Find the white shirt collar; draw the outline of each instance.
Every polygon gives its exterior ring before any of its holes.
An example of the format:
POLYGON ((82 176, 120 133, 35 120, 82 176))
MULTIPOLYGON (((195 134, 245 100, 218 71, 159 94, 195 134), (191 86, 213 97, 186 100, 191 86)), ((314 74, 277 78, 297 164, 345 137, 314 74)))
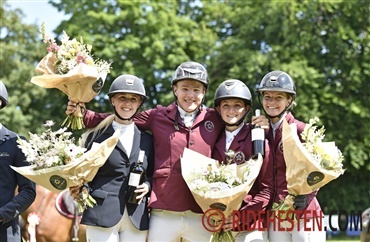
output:
POLYGON ((230 137, 235 137, 240 131, 245 124, 243 122, 237 129, 231 132, 226 130, 225 128, 225 133, 227 138, 230 137))
POLYGON ((276 124, 271 123, 271 126, 273 130, 273 136, 275 139, 275 135, 276 131, 282 122, 284 120, 282 119, 286 117, 284 115, 279 121, 275 123, 276 124))
POLYGON ((119 139, 126 151, 127 156, 130 157, 131 152, 132 148, 133 141, 134 135, 134 129, 135 125, 134 122, 133 122, 129 124, 122 124, 115 121, 113 121, 112 124, 114 130, 120 129, 120 135, 119 139))
POLYGON ((178 105, 178 109, 182 118, 186 117, 190 117, 195 118, 196 115, 198 111, 198 109, 197 109, 194 111, 190 113, 189 113, 184 110, 179 106, 178 105))
POLYGON ((182 120, 185 126, 189 128, 190 127, 192 126, 197 114, 198 110, 197 108, 194 112, 189 113, 184 110, 179 106, 178 105, 178 109, 182 120))
POLYGON ((113 120, 112 125, 114 129, 114 130, 121 129, 122 131, 125 130, 132 130, 130 129, 134 130, 134 124, 133 122, 129 124, 122 124, 115 121, 114 122, 113 120))

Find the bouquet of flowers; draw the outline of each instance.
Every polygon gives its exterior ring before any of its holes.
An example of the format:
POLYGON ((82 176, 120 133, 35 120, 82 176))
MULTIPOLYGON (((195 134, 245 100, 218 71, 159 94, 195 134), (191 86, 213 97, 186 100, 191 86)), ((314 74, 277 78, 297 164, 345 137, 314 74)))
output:
MULTIPOLYGON (((240 207, 244 198, 251 188, 258 175, 262 165, 263 159, 260 154, 257 160, 251 159, 239 165, 235 164, 221 164, 217 161, 192 150, 185 148, 181 160, 182 175, 196 201, 206 215, 210 208, 219 210, 220 212, 213 220, 217 222, 221 222, 213 234, 212 241, 234 241, 231 231, 225 232, 222 229, 224 221, 220 220, 219 215, 223 218, 227 217, 231 214, 233 210, 238 210, 240 207)), ((235 154, 233 151, 229 151, 227 155, 231 161, 235 154)))
MULTIPOLYGON (((91 52, 92 46, 84 43, 82 37, 78 40, 72 39, 64 31, 61 41, 61 45, 57 44, 54 38, 52 38, 45 33, 45 27, 43 23, 41 27, 41 32, 44 43, 48 44, 47 50, 48 54, 40 61, 36 67, 37 72, 44 75, 32 77, 31 82, 39 86, 46 88, 56 88, 68 95, 69 99, 75 102, 89 102, 99 93, 103 86, 107 75, 110 71, 110 63, 99 59, 94 60, 91 52)), ((63 121, 62 125, 74 129, 81 129, 84 127, 83 122, 83 117, 81 109, 78 104, 76 112, 70 115, 63 121)))
MULTIPOLYGON (((66 132, 66 128, 61 128, 56 131, 52 131, 51 126, 55 123, 51 121, 47 121, 45 125, 48 129, 40 135, 30 133, 30 137, 29 141, 19 138, 17 141, 19 146, 26 157, 26 159, 30 166, 18 167, 11 167, 17 172, 38 184, 52 191, 59 192, 64 190, 72 186, 79 186, 92 180, 96 174, 98 170, 105 162, 118 142, 118 133, 116 133, 110 138, 99 144, 95 143, 89 151, 74 144, 74 140, 71 132, 66 132)), ((78 201, 80 212, 88 206, 91 207, 97 202, 89 195, 87 190, 82 188, 78 201)))
POLYGON ((343 157, 341 152, 337 147, 334 142, 323 142, 325 129, 322 126, 320 129, 315 125, 319 120, 316 116, 306 125, 301 135, 302 139, 304 143, 301 142, 297 134, 297 128, 294 123, 289 125, 285 119, 283 122, 283 139, 282 137, 284 157, 286 164, 286 175, 288 194, 285 199, 279 203, 273 203, 273 210, 277 211, 282 210, 286 212, 278 213, 281 219, 285 219, 288 215, 288 211, 293 209, 294 200, 295 196, 312 193, 338 177, 344 173, 343 164, 343 157))

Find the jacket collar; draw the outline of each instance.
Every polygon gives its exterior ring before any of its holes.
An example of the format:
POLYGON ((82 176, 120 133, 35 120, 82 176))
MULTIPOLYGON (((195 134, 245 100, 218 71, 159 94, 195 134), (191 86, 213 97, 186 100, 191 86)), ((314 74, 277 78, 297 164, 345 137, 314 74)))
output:
MULTIPOLYGON (((138 153, 140 149, 140 140, 141 132, 135 125, 134 128, 134 136, 132 148, 131 152, 130 157, 127 157, 127 153, 121 142, 118 140, 116 147, 122 151, 124 151, 123 152, 129 160, 131 160, 136 156, 138 156, 138 153)), ((112 125, 112 123, 98 139, 99 140, 104 140, 113 135, 115 131, 112 125)))
POLYGON ((2 125, 2 127, 0 129, 0 145, 4 142, 10 138, 10 132, 6 127, 2 125))
MULTIPOLYGON (((252 138, 250 137, 251 129, 250 124, 245 124, 236 137, 235 137, 230 146, 229 149, 230 150, 236 151, 241 150, 241 143, 246 140, 252 138)), ((225 151, 226 140, 226 136, 225 132, 222 132, 222 134, 219 140, 221 140, 215 144, 215 149, 217 149, 219 153, 219 155, 220 153, 224 162, 226 158, 225 151)))
MULTIPOLYGON (((178 107, 177 106, 175 102, 172 103, 166 107, 166 112, 168 117, 175 122, 176 115, 178 107)), ((202 107, 200 107, 192 126, 194 126, 203 121, 209 114, 207 114, 207 111, 202 107)), ((178 118, 180 119, 178 121, 184 128, 185 126, 180 116, 180 114, 178 118)))

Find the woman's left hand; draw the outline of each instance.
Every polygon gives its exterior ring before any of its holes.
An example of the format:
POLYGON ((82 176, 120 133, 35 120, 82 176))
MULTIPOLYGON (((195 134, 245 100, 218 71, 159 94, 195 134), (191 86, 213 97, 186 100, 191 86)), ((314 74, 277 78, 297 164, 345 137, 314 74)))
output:
POLYGON ((137 187, 135 191, 136 193, 141 194, 135 198, 139 200, 138 204, 140 204, 145 195, 149 192, 149 188, 148 184, 144 183, 138 186, 137 187))

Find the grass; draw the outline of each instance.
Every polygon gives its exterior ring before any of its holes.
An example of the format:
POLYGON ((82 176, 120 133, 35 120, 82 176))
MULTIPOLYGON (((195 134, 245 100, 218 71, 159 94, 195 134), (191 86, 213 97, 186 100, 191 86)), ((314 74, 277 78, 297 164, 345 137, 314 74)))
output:
POLYGON ((352 239, 354 238, 350 239, 342 239, 344 240, 340 239, 342 240, 333 239, 329 239, 326 241, 335 242, 359 242, 360 240, 359 236, 358 239, 352 239))
POLYGON ((360 236, 351 236, 341 235, 337 235, 339 236, 334 236, 331 238, 326 240, 329 242, 359 242, 360 240, 360 236))

